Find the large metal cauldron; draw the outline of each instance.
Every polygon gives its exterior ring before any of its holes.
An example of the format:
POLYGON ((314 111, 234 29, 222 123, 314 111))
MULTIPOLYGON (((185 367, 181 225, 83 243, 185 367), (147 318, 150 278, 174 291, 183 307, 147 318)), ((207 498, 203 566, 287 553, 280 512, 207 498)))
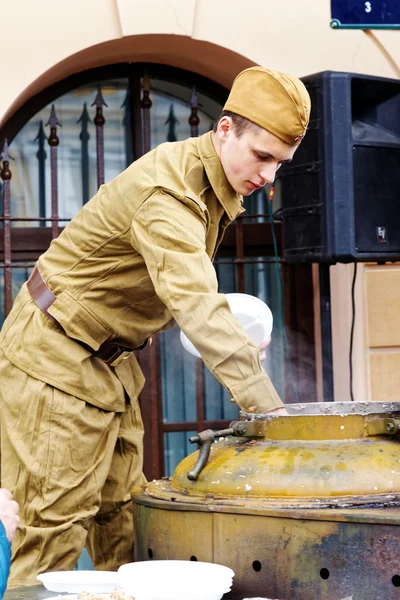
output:
POLYGON ((203 432, 199 437, 201 460, 198 451, 185 458, 178 466, 172 479, 154 481, 133 493, 136 527, 136 560, 161 559, 187 559, 220 563, 231 567, 236 573, 232 593, 226 598, 238 599, 254 596, 291 600, 389 600, 400 598, 400 403, 319 403, 289 406, 290 417, 243 415, 225 434, 233 434, 212 444, 213 432, 203 432))

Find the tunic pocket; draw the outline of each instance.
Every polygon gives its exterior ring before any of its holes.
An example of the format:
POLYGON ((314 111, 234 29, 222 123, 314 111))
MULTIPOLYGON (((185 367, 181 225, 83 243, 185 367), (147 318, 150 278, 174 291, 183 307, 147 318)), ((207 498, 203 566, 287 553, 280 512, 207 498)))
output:
POLYGON ((77 300, 66 291, 63 291, 57 298, 53 304, 49 307, 48 312, 54 317, 64 330, 68 337, 86 344, 95 351, 99 349, 100 345, 112 335, 112 331, 102 323, 77 300))

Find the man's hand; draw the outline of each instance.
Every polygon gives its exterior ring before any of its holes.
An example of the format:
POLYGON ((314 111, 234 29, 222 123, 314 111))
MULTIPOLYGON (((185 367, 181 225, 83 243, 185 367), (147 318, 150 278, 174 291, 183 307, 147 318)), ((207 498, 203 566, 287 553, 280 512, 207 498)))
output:
POLYGON ((289 414, 284 406, 279 408, 275 409, 265 414, 270 415, 281 415, 288 416, 289 414))
MULTIPOLYGON (((267 347, 271 342, 271 336, 269 336, 258 348, 260 352, 260 361, 261 361, 265 360, 266 356, 266 354, 265 350, 267 347)), ((275 409, 265 414, 272 415, 283 415, 288 416, 288 413, 285 407, 282 407, 275 409)))
POLYGON ((2 522, 6 532, 7 539, 11 543, 14 538, 17 528, 20 522, 20 517, 18 516, 19 508, 19 504, 12 499, 12 495, 10 491, 4 488, 0 488, 0 521, 2 522))
POLYGON ((260 360, 261 362, 266 359, 266 354, 265 350, 267 346, 271 343, 271 336, 270 336, 258 347, 260 354, 260 360))
MULTIPOLYGON (((260 352, 260 358, 261 362, 267 358, 267 356, 265 352, 265 348, 270 345, 271 341, 271 336, 268 336, 266 340, 261 344, 258 347, 258 348, 260 352)), ((276 408, 272 410, 264 414, 271 415, 283 415, 288 416, 288 412, 284 406, 279 407, 281 408, 276 408)))

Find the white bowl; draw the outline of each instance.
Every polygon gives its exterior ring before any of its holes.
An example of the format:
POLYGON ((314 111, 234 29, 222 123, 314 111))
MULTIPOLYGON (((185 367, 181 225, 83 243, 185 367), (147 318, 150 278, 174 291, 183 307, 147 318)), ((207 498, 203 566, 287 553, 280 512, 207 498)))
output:
POLYGON ((128 594, 132 595, 137 600, 190 600, 220 600, 225 592, 230 591, 234 574, 232 570, 222 565, 195 561, 163 560, 152 560, 129 563, 120 567, 118 571, 118 585, 128 594))
MULTIPOLYGON (((135 600, 188 600, 188 596, 179 596, 179 597, 175 595, 171 596, 166 596, 158 597, 151 595, 152 596, 146 595, 147 596, 141 595, 136 595, 135 600)), ((194 599, 201 600, 220 600, 223 598, 223 594, 210 594, 202 593, 201 596, 189 596, 190 600, 194 599)))
MULTIPOLYGON (((79 594, 77 594, 59 595, 50 597, 50 598, 46 597, 46 600, 78 600, 82 597, 80 592, 79 594)), ((103 593, 95 592, 95 597, 99 600, 110 600, 110 593, 103 593)))
MULTIPOLYGON (((236 293, 226 294, 226 299, 233 314, 237 319, 250 338, 257 347, 267 340, 271 334, 273 326, 273 316, 271 310, 263 301, 256 297, 248 294, 236 293)), ((188 352, 199 358, 200 354, 192 343, 181 330, 180 335, 181 342, 183 346, 188 352)))
POLYGON ((110 593, 116 588, 117 584, 118 574, 110 571, 78 570, 66 571, 48 572, 38 575, 36 578, 42 582, 46 589, 56 592, 76 593, 77 594, 84 591, 96 593, 110 593))
POLYGON ((198 585, 194 582, 190 591, 187 590, 179 594, 170 590, 164 592, 160 591, 155 593, 148 590, 138 591, 134 591, 132 587, 122 588, 126 594, 131 594, 135 593, 134 600, 210 600, 219 600, 232 589, 230 587, 224 590, 200 590, 196 589, 193 595, 193 588, 198 585))

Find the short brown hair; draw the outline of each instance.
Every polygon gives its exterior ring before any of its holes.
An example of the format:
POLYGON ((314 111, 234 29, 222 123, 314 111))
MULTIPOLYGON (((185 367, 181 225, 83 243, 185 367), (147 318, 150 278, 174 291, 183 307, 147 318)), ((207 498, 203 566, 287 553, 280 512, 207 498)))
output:
POLYGON ((260 127, 256 124, 248 119, 237 114, 233 112, 223 110, 219 117, 213 126, 213 131, 216 132, 218 124, 221 118, 226 116, 231 118, 233 123, 236 137, 240 138, 247 129, 259 129, 260 127))

